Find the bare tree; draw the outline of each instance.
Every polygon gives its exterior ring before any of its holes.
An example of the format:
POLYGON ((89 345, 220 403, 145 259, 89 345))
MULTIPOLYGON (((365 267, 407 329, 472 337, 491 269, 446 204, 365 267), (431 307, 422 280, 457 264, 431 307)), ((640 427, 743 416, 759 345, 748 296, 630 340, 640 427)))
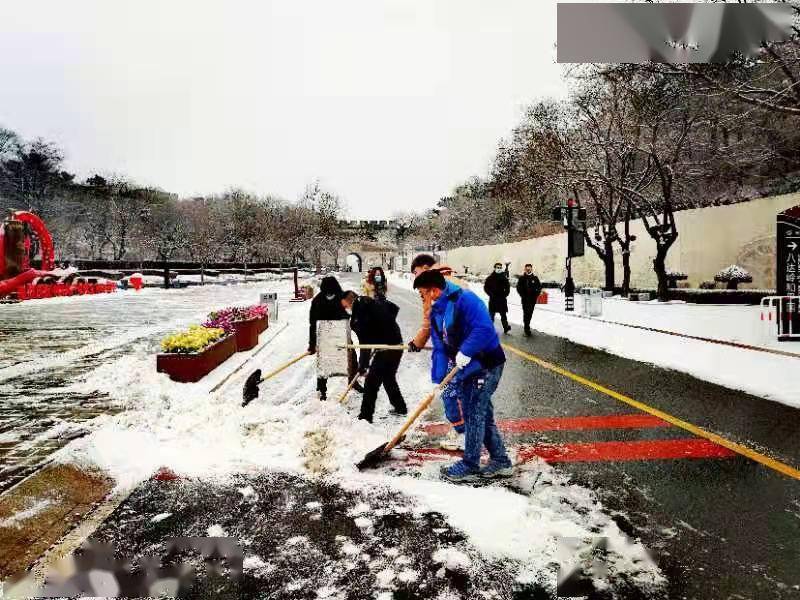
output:
POLYGON ((340 223, 344 215, 344 205, 340 198, 334 194, 323 189, 317 180, 307 187, 299 203, 299 208, 305 212, 307 228, 304 235, 318 274, 322 270, 322 254, 328 252, 333 256, 338 255, 338 250, 344 241, 344 237, 340 223))
POLYGON ((186 249, 192 261, 200 262, 201 285, 205 284, 205 270, 208 263, 218 261, 224 242, 224 233, 220 208, 213 200, 205 198, 197 198, 183 202, 180 206, 180 212, 185 216, 186 230, 186 249))
POLYGON ((170 288, 169 263, 181 250, 186 249, 187 239, 187 227, 177 199, 163 192, 156 190, 149 190, 146 196, 148 203, 147 207, 143 210, 141 219, 138 225, 140 237, 144 246, 152 251, 158 261, 162 263, 164 271, 164 288, 170 288))

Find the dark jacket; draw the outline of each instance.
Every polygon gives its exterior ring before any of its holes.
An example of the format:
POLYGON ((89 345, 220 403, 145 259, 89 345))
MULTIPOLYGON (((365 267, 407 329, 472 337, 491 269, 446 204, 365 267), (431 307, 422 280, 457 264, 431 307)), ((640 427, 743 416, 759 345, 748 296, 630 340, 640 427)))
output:
POLYGON ((459 352, 473 359, 466 367, 459 372, 459 378, 466 378, 482 369, 491 369, 505 363, 505 355, 485 305, 479 297, 469 290, 465 290, 448 281, 443 293, 433 304, 431 310, 431 338, 433 349, 431 378, 434 383, 439 383, 446 375, 450 364, 459 352))
MULTIPOLYGON (((355 301, 352 308, 351 329, 357 334, 360 344, 384 344, 399 345, 404 344, 400 328, 396 321, 399 307, 395 304, 387 300, 376 300, 361 295, 355 301)), ((358 364, 362 368, 366 368, 369 363, 371 351, 367 350, 361 350, 358 364)))
POLYGON ((328 276, 323 278, 320 284, 320 292, 313 298, 310 309, 309 316, 309 348, 316 349, 317 341, 317 321, 324 320, 341 320, 350 318, 348 314, 341 305, 341 299, 343 291, 338 281, 333 276, 328 276), (333 299, 329 300, 326 295, 334 295, 333 299))
POLYGON ((510 292, 510 283, 506 274, 493 272, 486 279, 484 285, 484 291, 489 297, 489 312, 494 313, 508 313, 507 298, 510 292))
POLYGON ((535 304, 542 289, 541 283, 538 277, 534 274, 529 275, 523 274, 518 277, 516 289, 523 303, 535 304))

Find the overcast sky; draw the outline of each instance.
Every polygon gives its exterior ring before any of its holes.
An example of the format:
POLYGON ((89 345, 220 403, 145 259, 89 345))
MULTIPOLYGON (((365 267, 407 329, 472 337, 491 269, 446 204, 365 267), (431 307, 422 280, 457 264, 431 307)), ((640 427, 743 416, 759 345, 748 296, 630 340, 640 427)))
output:
POLYGON ((30 138, 40 136, 57 142, 66 152, 67 167, 83 177, 95 172, 124 174, 139 182, 184 195, 214 193, 234 185, 295 200, 314 177, 344 198, 353 218, 386 218, 398 209, 427 209, 466 176, 486 174, 499 139, 511 130, 525 105, 540 97, 564 94, 559 67, 555 62, 556 0, 302 0, 268 1, 137 0, 129 2, 102 0, 0 2, 0 124, 30 138))

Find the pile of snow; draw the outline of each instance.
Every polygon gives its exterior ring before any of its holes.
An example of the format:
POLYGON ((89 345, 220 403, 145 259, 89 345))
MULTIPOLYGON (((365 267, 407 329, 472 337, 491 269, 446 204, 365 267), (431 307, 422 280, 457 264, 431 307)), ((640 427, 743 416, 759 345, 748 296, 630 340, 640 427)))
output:
POLYGON ((434 563, 442 565, 446 569, 455 572, 467 572, 472 563, 468 555, 456 548, 452 547, 438 549, 433 555, 432 559, 434 563))

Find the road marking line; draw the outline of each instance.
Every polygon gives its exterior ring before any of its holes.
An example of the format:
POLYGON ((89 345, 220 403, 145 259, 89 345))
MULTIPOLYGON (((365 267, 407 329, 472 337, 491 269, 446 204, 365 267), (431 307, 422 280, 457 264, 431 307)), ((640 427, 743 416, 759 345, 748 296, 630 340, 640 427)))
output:
MULTIPOLYGON (((500 430, 507 433, 520 433, 544 431, 558 431, 596 429, 638 429, 666 427, 671 425, 660 418, 647 414, 635 413, 633 414, 616 414, 591 416, 528 418, 498 420, 497 424, 500 430)), ((439 422, 430 422, 422 425, 421 429, 430 435, 442 435, 452 428, 451 423, 439 422)))
POLYGON ((619 441, 612 441, 585 443, 570 443, 551 446, 523 446, 518 449, 517 456, 519 460, 526 461, 536 456, 548 462, 564 462, 633 461, 669 459, 727 458, 737 456, 734 452, 706 439, 690 438, 686 439, 619 441))
POLYGON ((620 393, 614 391, 590 380, 524 351, 504 343, 504 348, 511 352, 552 372, 559 374, 585 386, 661 419, 675 426, 685 430, 699 437, 704 438, 732 451, 748 458, 782 474, 800 481, 800 470, 764 455, 747 447, 710 432, 620 393))
MULTIPOLYGON (((683 439, 619 441, 564 443, 566 444, 534 444, 520 445, 515 448, 517 463, 529 462, 535 458, 540 458, 549 463, 566 462, 599 462, 640 461, 674 459, 730 458, 737 455, 734 452, 708 440, 693 438, 683 439)), ((436 460, 456 456, 460 456, 461 452, 432 448, 420 448, 409 451, 409 458, 421 460, 436 460)))

